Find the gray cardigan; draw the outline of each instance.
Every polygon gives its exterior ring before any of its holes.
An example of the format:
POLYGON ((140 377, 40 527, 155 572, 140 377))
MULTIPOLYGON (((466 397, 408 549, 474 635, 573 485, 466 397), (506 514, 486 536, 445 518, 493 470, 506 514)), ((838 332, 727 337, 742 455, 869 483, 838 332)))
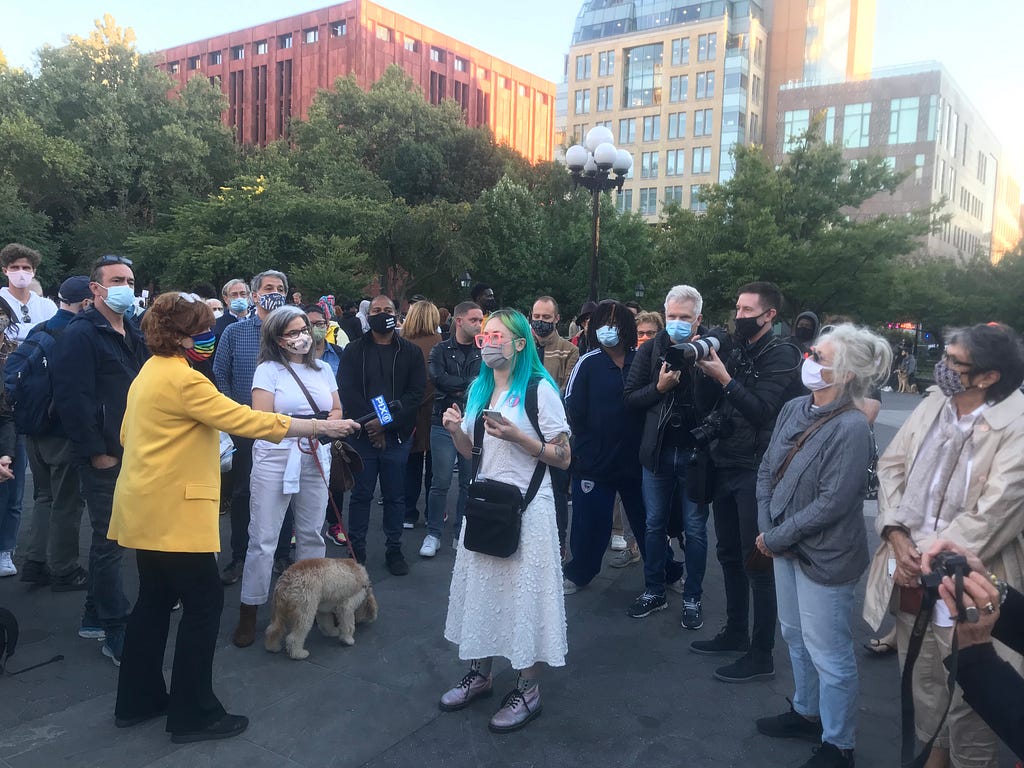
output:
POLYGON ((767 547, 775 554, 789 553, 797 557, 805 574, 813 581, 827 585, 837 585, 857 580, 866 569, 869 561, 863 507, 871 449, 870 430, 865 415, 856 409, 840 414, 815 432, 793 459, 781 481, 773 489, 774 475, 798 438, 817 419, 850 401, 846 397, 819 409, 812 409, 810 395, 789 401, 782 408, 768 449, 759 467, 757 484, 758 522, 767 547))

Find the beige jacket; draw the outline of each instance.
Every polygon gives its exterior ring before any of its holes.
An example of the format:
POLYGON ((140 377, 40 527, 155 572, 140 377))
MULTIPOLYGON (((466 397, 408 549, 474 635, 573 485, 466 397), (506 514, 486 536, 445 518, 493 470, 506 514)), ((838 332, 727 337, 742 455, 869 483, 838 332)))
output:
MULTIPOLYGON (((1024 584, 1024 395, 1018 390, 1001 402, 984 410, 974 429, 972 440, 973 454, 965 510, 941 532, 941 537, 958 543, 977 554, 989 570, 1020 590, 1024 584)), ((936 388, 909 417, 879 460, 879 511, 875 526, 879 533, 892 523, 903 496, 906 478, 923 441, 948 399, 936 388)), ((875 555, 870 568, 864 606, 864 619, 877 631, 889 609, 894 585, 888 571, 888 560, 895 555, 884 540, 875 555)), ((914 542, 922 552, 931 546, 936 535, 914 542)))

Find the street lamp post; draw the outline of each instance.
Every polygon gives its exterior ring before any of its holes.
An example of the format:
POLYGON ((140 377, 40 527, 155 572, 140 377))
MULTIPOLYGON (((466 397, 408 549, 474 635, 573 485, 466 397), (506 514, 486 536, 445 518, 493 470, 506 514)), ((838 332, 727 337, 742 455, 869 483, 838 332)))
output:
POLYGON ((572 178, 574 188, 582 186, 592 193, 592 247, 588 299, 596 302, 598 295, 598 264, 600 233, 600 193, 614 189, 620 191, 633 162, 630 152, 614 147, 612 132, 604 126, 596 126, 587 133, 584 144, 571 147, 566 154, 566 162, 572 178), (615 173, 614 178, 609 175, 610 170, 615 173))

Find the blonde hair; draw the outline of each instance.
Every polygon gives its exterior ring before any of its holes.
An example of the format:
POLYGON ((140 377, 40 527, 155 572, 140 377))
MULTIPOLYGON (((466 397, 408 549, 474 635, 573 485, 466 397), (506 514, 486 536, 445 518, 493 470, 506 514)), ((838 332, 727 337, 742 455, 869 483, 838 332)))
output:
POLYGON ((415 303, 410 307, 402 328, 402 338, 410 339, 431 336, 437 333, 437 329, 440 323, 440 314, 436 305, 428 301, 422 300, 415 303))
POLYGON ((853 400, 862 400, 874 386, 879 386, 889 378, 892 359, 892 349, 885 339, 864 328, 846 323, 825 327, 815 343, 816 348, 827 342, 833 347, 832 371, 834 384, 840 394, 848 393, 853 400))

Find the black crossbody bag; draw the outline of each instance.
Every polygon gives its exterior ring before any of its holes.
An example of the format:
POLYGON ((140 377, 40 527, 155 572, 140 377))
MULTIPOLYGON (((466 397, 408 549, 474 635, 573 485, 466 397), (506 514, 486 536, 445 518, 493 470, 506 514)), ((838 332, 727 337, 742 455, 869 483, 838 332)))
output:
MULTIPOLYGON (((535 497, 548 466, 538 460, 525 497, 518 486, 490 479, 476 480, 480 468, 484 433, 483 415, 477 417, 474 427, 474 442, 471 477, 465 514, 465 531, 463 543, 468 550, 500 558, 508 558, 518 550, 520 540, 522 514, 535 497)), ((539 427, 537 396, 538 381, 532 381, 527 389, 525 406, 527 414, 542 443, 544 439, 539 427)))

